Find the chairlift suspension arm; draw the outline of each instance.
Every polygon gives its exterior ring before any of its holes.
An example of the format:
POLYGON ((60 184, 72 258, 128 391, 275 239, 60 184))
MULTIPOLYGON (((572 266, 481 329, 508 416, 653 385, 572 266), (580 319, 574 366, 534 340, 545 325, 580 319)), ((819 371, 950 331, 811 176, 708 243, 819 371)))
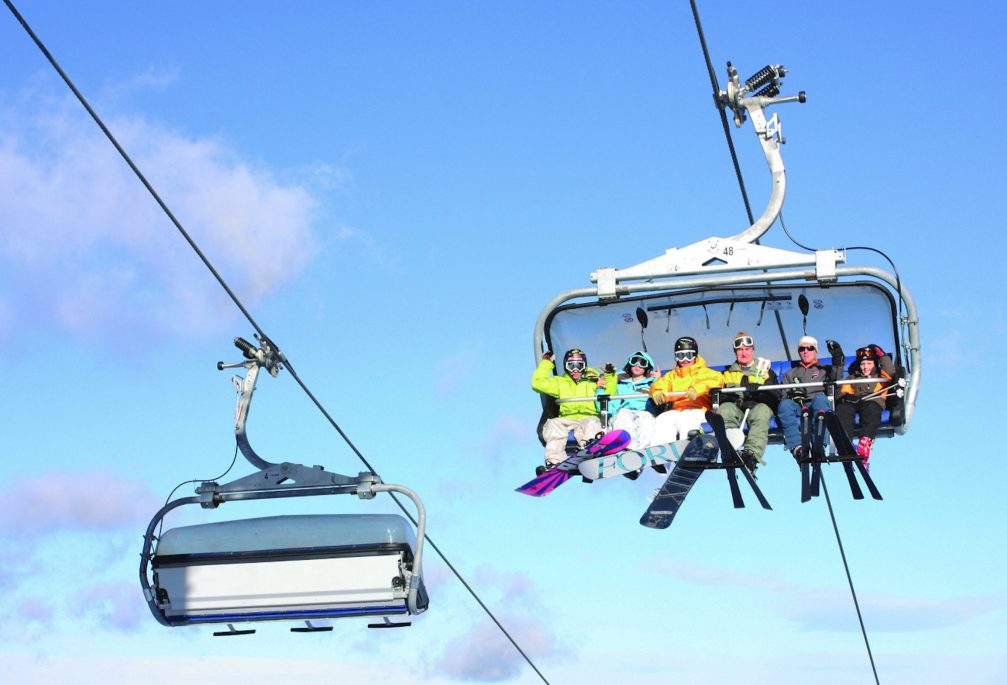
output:
POLYGON ((262 346, 258 348, 242 338, 238 337, 234 339, 234 344, 243 354, 246 360, 242 362, 232 363, 217 362, 218 370, 245 367, 246 371, 245 377, 235 376, 231 380, 238 394, 235 413, 235 431, 236 441, 240 451, 253 466, 259 469, 266 469, 279 466, 260 457, 251 446, 248 440, 245 426, 250 408, 252 398, 260 369, 265 368, 273 377, 277 376, 280 368, 280 356, 268 339, 256 335, 262 346))

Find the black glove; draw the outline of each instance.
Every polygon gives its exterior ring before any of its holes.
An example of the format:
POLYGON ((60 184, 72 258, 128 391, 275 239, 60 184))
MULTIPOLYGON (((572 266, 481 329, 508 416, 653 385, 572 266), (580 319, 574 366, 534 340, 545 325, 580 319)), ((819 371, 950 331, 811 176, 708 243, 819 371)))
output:
POLYGON ((788 397, 796 402, 800 403, 804 401, 807 397, 806 392, 804 388, 792 388, 788 393, 788 397))
POLYGON ((714 388, 709 391, 709 396, 712 404, 718 406, 721 404, 722 394, 720 388, 714 388))
POLYGON ((832 366, 839 367, 843 366, 845 362, 845 356, 840 344, 836 341, 832 340, 827 340, 826 343, 828 350, 832 356, 832 366))

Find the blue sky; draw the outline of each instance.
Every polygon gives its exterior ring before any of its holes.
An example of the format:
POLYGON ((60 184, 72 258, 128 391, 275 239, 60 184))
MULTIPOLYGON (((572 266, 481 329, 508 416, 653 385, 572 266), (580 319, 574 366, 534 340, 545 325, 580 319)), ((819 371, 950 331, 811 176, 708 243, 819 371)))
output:
MULTIPOLYGON (((770 448, 760 481, 776 511, 733 510, 723 482, 701 480, 671 530, 654 532, 636 524, 655 480, 572 485, 540 501, 514 494, 538 460, 531 329, 542 305, 559 292, 585 285, 599 266, 627 266, 712 235, 732 235, 747 226, 687 3, 144 3, 73 4, 22 0, 19 9, 303 378, 386 481, 410 485, 427 502, 430 535, 531 655, 550 682, 847 683, 872 679, 824 501, 799 504, 797 474, 781 447, 770 448)), ((155 624, 142 601, 135 570, 145 524, 178 482, 222 473, 233 455, 233 390, 214 363, 237 358, 230 339, 252 332, 5 8, 0 19, 0 330, 0 451, 6 476, 0 490, 0 643, 6 672, 40 682, 99 677, 105 682, 165 682, 212 673, 254 684, 304 678, 432 683, 540 682, 432 552, 426 565, 432 609, 406 631, 368 631, 361 622, 343 621, 330 636, 294 636, 278 625, 234 641, 155 624)), ((837 472, 826 474, 883 683, 999 683, 1007 679, 1007 591, 1001 479, 985 412, 997 395, 975 388, 990 376, 1007 323, 995 279, 1001 268, 1004 136, 996 126, 1001 8, 976 2, 938 13, 907 2, 809 5, 786 1, 761 9, 740 2, 699 4, 720 82, 728 59, 746 76, 770 62, 787 65, 786 92, 808 91, 808 104, 781 106, 789 187, 784 214, 792 234, 815 246, 874 245, 894 258, 920 309, 925 372, 911 432, 879 446, 871 468, 886 501, 852 502, 837 472)), ((286 374, 260 381, 248 432, 261 455, 353 473, 363 468, 286 374)), ((769 193, 765 163, 748 127, 734 134, 756 213, 769 193)), ((380 500, 305 504, 309 511, 393 511, 380 500)), ((263 513, 251 507, 180 514, 178 524, 263 513)), ((777 226, 764 242, 787 246, 777 226)))

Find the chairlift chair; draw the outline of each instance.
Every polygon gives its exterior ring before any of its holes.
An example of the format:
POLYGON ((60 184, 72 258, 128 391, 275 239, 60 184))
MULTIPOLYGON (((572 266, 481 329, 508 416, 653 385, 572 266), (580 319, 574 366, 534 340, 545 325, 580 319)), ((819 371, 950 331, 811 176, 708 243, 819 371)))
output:
MULTIPOLYGON (((643 345, 664 371, 674 368, 673 347, 676 338, 687 334, 699 340, 700 353, 711 367, 722 369, 734 361, 732 339, 742 329, 756 338, 756 355, 773 360, 778 376, 791 366, 798 338, 807 333, 819 339, 824 359, 826 338, 839 340, 849 351, 872 342, 891 354, 904 377, 892 392, 879 437, 906 434, 913 416, 921 372, 920 341, 916 306, 906 286, 896 275, 877 267, 847 265, 846 249, 826 249, 803 254, 756 243, 779 216, 785 196, 786 178, 779 146, 784 142, 778 115, 766 119, 765 108, 781 103, 805 101, 805 95, 778 97, 782 66, 767 67, 742 84, 735 69, 729 65, 729 84, 717 103, 732 110, 737 127, 750 118, 772 174, 772 188, 766 208, 750 227, 732 237, 710 237, 627 268, 602 267, 590 275, 593 285, 561 293, 546 303, 535 324, 533 343, 536 362, 547 349, 559 353, 574 346, 585 350, 593 366, 621 361, 643 345)), ((550 398, 543 397, 543 421, 556 409, 550 398)), ((782 434, 773 430, 770 442, 782 443, 782 434)))
POLYGON ((424 612, 429 604, 421 570, 426 513, 419 497, 407 487, 383 483, 375 474, 367 472, 351 477, 288 462, 275 465, 258 456, 247 440, 245 425, 258 374, 262 367, 276 377, 282 359, 267 339, 261 338, 259 348, 239 338, 234 341, 246 360, 235 364, 218 363, 218 369, 244 367, 246 376, 233 378, 238 393, 235 427, 238 449, 260 471, 230 483, 203 482, 196 490, 196 495, 170 501, 155 514, 146 530, 140 565, 140 582, 154 619, 167 626, 226 623, 230 629, 216 634, 229 635, 255 632, 233 628, 235 623, 283 620, 304 621, 307 627, 291 629, 302 632, 326 629, 314 623, 321 619, 363 616, 377 621, 372 627, 408 625, 408 617, 424 612), (416 531, 402 516, 378 514, 291 515, 216 522, 170 529, 159 535, 155 533, 167 513, 180 506, 197 503, 210 510, 224 502, 351 493, 368 500, 380 492, 398 492, 412 499, 417 511, 416 531))

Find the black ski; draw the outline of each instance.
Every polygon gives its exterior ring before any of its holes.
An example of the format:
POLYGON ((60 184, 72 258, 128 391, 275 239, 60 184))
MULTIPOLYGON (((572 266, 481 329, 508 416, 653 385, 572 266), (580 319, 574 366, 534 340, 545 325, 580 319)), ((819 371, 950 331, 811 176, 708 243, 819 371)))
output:
MULTIPOLYGON (((761 505, 764 509, 771 510, 772 508, 759 487, 752 473, 736 451, 727 436, 724 420, 722 416, 712 411, 708 411, 705 418, 712 428, 720 448, 722 462, 727 466, 729 482, 732 486, 732 497, 738 489, 736 478, 734 474, 735 468, 731 468, 732 464, 738 466, 745 477, 761 505)), ((734 498, 736 509, 739 501, 744 506, 739 490, 734 498)))
POLYGON ((812 460, 811 467, 811 474, 810 493, 812 497, 816 497, 820 496, 820 482, 822 477, 821 464, 826 458, 827 443, 828 443, 827 437, 825 416, 827 412, 821 411, 815 416, 813 428, 814 432, 811 456, 812 460))
POLYGON ((810 414, 810 408, 807 406, 802 406, 801 411, 800 423, 801 443, 801 455, 798 460, 801 472, 801 502, 803 503, 811 500, 811 489, 810 485, 811 477, 811 460, 812 452, 811 448, 812 440, 812 430, 810 414))
POLYGON ((691 442, 675 465, 664 484, 658 491, 640 520, 641 525, 652 528, 663 529, 669 527, 687 495, 708 464, 715 462, 718 452, 716 441, 709 435, 699 435, 691 442))
POLYGON ((846 470, 848 479, 851 485, 851 491, 855 499, 863 499, 863 494, 856 482, 853 470, 854 466, 858 469, 873 499, 878 500, 883 499, 873 480, 864 466, 862 460, 853 447, 850 439, 838 418, 833 412, 827 412, 826 417, 826 425, 846 470))

